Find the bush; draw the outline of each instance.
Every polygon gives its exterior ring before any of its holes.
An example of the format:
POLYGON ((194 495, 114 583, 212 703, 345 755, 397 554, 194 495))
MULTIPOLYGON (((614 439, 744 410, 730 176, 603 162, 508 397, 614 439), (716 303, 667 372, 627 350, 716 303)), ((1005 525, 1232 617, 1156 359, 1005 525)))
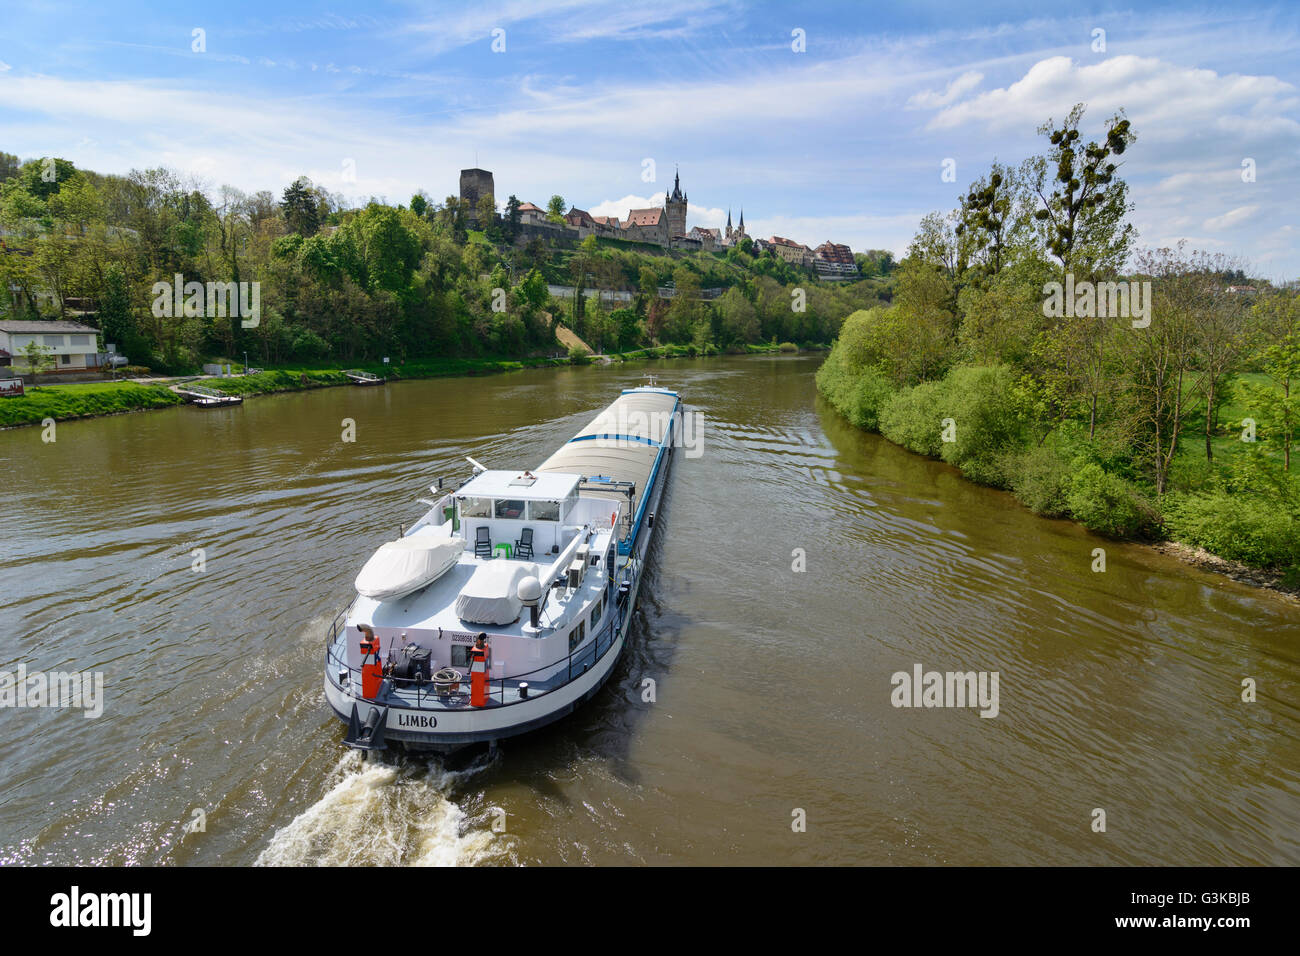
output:
POLYGON ((569 350, 569 360, 572 365, 588 365, 591 361, 591 356, 588 350, 580 346, 575 346, 569 350))
POLYGON ((1188 544, 1201 547, 1222 557, 1265 568, 1295 569, 1300 566, 1300 523, 1292 512, 1278 502, 1261 495, 1231 494, 1220 492, 1170 496, 1166 504, 1166 525, 1172 537, 1188 544))
POLYGON ((915 452, 933 457, 940 457, 942 443, 941 438, 944 396, 942 382, 927 382, 896 393, 885 402, 879 414, 880 431, 886 438, 915 452))
POLYGON ((1010 369, 1004 366, 987 367, 961 367, 954 370, 943 380, 941 418, 953 418, 953 441, 941 443, 942 459, 960 468, 965 477, 983 484, 1005 487, 1011 483, 1006 468, 1008 453, 1023 447, 1027 440, 1027 429, 1024 417, 1014 398, 1014 377, 1010 369))
POLYGON ((790 342, 783 342, 778 345, 778 351, 784 353, 791 353, 798 352, 798 346, 790 342))
POLYGON ((1071 480, 1067 501, 1071 515, 1088 529, 1115 538, 1130 537, 1149 538, 1157 535, 1161 526, 1157 510, 1136 486, 1122 478, 1108 473, 1095 463, 1087 463, 1080 468, 1071 480))
POLYGON ((313 361, 323 360, 330 352, 330 346, 321 336, 309 329, 300 329, 295 336, 292 345, 292 351, 295 357, 302 360, 313 361))
POLYGON ((1045 444, 1009 454, 1004 464, 1011 488, 1019 501, 1036 513, 1048 517, 1057 518, 1066 516, 1069 511, 1068 499, 1073 473, 1070 461, 1054 446, 1045 444))

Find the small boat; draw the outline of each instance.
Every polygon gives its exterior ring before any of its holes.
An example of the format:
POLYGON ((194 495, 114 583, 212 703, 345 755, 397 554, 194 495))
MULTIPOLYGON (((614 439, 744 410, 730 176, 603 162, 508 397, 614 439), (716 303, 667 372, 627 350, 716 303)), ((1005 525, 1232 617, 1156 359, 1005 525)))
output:
POLYGON ((233 406, 242 404, 244 397, 237 395, 230 395, 208 387, 196 385, 175 386, 175 391, 186 398, 189 403, 204 408, 233 406))
POLYGON ((385 383, 385 378, 363 370, 353 369, 351 370, 346 370, 344 374, 354 385, 363 386, 371 386, 385 383))
POLYGON ((446 752, 527 732, 562 718, 597 693, 613 671, 627 639, 663 492, 682 424, 679 394, 653 386, 627 390, 574 437, 533 470, 489 470, 471 458, 472 474, 453 491, 443 494, 439 481, 426 513, 396 540, 384 543, 356 576, 357 595, 332 621, 326 640, 324 690, 332 711, 347 727, 343 743, 362 752, 389 748, 446 752))

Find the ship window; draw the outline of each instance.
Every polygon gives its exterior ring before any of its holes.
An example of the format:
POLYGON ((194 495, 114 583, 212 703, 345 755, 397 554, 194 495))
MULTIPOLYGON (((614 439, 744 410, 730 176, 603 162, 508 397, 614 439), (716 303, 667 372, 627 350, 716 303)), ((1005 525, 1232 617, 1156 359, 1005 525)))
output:
POLYGON ((570 633, 569 644, 570 653, 582 643, 585 636, 585 621, 580 621, 570 633))
POLYGON ((558 521, 560 516, 559 502, 553 501, 529 501, 528 506, 528 519, 534 521, 558 521))
POLYGON ((460 499, 461 518, 487 518, 492 516, 492 499, 484 498, 469 498, 460 499))
POLYGON ((525 504, 524 500, 505 499, 495 501, 495 517, 499 519, 516 519, 523 520, 525 504))
POLYGON ((593 628, 596 626, 601 616, 603 609, 603 599, 598 599, 595 603, 592 613, 591 620, 593 628))
POLYGON ((576 504, 578 499, 577 490, 568 495, 562 504, 561 513, 567 516, 576 504))

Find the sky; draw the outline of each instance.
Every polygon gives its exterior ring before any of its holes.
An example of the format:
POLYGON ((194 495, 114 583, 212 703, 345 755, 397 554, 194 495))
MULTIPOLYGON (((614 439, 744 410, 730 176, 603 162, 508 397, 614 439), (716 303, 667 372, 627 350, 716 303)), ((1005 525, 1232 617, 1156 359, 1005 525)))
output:
POLYGON ((1013 165, 1047 147, 1037 127, 1084 102, 1084 139, 1100 138, 1106 118, 1123 108, 1138 138, 1122 160, 1142 247, 1187 246, 1239 258, 1250 272, 1278 281, 1300 277, 1300 4, 1048 4, 1048 2, 749 4, 738 0, 658 0, 650 5, 572 0, 324 5, 274 2, 64 3, 5 0, 0 33, 0 149, 27 158, 56 155, 105 174, 166 165, 212 190, 222 184, 279 192, 302 173, 357 205, 372 197, 405 204, 418 189, 439 200, 457 191, 459 169, 477 165, 493 172, 499 202, 511 194, 543 206, 553 193, 599 216, 660 203, 677 170, 690 201, 688 225, 721 226, 743 208, 750 236, 783 235, 814 246, 826 240, 903 254, 923 214, 949 210, 994 160, 1013 165))

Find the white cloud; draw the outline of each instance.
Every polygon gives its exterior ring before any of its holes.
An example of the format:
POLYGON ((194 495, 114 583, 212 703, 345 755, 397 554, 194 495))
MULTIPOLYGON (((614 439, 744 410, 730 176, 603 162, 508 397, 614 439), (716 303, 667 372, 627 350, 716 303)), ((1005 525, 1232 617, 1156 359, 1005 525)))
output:
POLYGON ((3 61, 0 61, 0 72, 6 72, 11 70, 11 65, 3 61))
POLYGON ((1202 228, 1211 232, 1215 232, 1236 226, 1252 218, 1258 211, 1260 207, 1256 205, 1246 205, 1234 209, 1220 216, 1209 218, 1204 221, 1202 228))
POLYGON ((1035 63, 1019 81, 942 109, 929 123, 931 129, 949 129, 976 122, 992 130, 1022 127, 1027 118, 1060 120, 1076 102, 1087 102, 1091 116, 1098 117, 1124 109, 1138 131, 1177 131, 1185 136, 1205 127, 1226 133, 1300 131, 1300 124, 1286 115, 1300 104, 1295 86, 1275 77, 1217 73, 1212 70, 1181 66, 1158 59, 1122 54, 1088 66, 1078 65, 1068 56, 1053 56, 1035 63))
POLYGON ((908 101, 908 107, 920 109, 934 109, 948 106, 978 85, 985 78, 981 72, 971 70, 963 73, 948 84, 944 92, 924 91, 913 95, 908 101))

